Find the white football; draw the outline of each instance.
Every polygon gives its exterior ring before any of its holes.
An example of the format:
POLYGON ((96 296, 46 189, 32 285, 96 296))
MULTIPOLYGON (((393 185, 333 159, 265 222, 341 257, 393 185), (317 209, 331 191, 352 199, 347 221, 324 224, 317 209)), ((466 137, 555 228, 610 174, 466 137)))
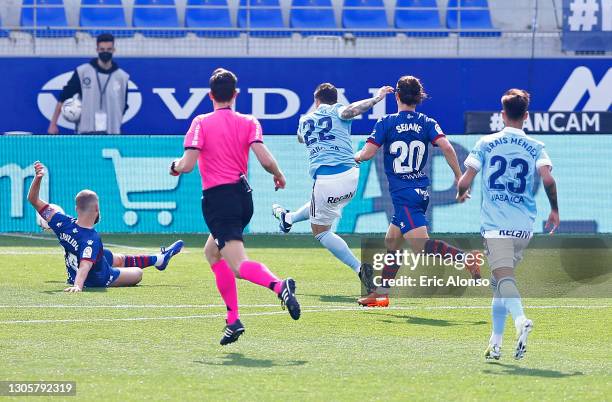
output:
MULTIPOLYGON (((36 222, 39 227, 43 230, 47 231, 51 229, 50 228, 47 221, 42 218, 38 212, 36 214, 36 222)), ((49 204, 50 208, 51 207, 58 212, 64 214, 64 210, 59 206, 55 204, 49 204)))
POLYGON ((78 94, 76 94, 71 98, 67 99, 62 105, 61 109, 62 115, 66 120, 70 122, 75 123, 79 121, 81 116, 82 104, 78 94))

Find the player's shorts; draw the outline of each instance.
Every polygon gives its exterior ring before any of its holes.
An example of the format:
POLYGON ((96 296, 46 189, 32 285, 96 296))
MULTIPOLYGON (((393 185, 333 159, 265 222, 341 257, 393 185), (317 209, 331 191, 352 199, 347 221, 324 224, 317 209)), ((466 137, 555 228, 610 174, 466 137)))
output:
POLYGON ((120 274, 120 270, 112 266, 113 262, 113 255, 111 251, 107 249, 104 249, 104 252, 102 265, 102 269, 94 272, 90 271, 84 284, 85 286, 90 288, 95 287, 108 287, 119 278, 120 274))
POLYGON ((516 268, 522 259, 524 250, 527 248, 531 238, 531 234, 527 237, 507 237, 487 235, 485 234, 484 242, 485 248, 485 252, 491 271, 500 268, 516 268))
POLYGON ((340 173, 328 175, 318 175, 313 186, 310 211, 310 222, 317 225, 326 226, 332 225, 335 220, 341 216, 342 209, 350 202, 355 195, 357 190, 359 179, 359 169, 354 167, 346 171, 340 173))
POLYGON ((202 212, 206 223, 219 249, 222 249, 227 241, 234 240, 238 240, 243 241, 243 231, 249 223, 253 214, 253 206, 252 193, 248 192, 244 184, 240 183, 219 185, 203 191, 202 204, 202 212))
POLYGON ((421 188, 408 188, 392 193, 391 196, 394 208, 394 214, 391 221, 392 224, 400 228, 402 235, 416 228, 423 226, 427 226, 428 222, 426 217, 426 213, 429 202, 429 195, 427 187, 421 188))

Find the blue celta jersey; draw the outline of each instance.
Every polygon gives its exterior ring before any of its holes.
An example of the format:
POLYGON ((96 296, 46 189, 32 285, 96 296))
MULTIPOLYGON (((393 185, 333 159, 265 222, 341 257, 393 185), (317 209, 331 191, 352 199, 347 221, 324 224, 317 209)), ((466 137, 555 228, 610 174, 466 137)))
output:
POLYGON ((429 143, 433 144, 444 135, 440 127, 436 121, 422 113, 407 111, 401 111, 394 114, 388 115, 378 120, 370 136, 367 141, 382 148, 384 153, 384 165, 389 184, 389 191, 393 193, 406 188, 417 188, 429 186, 429 180, 423 170, 427 162, 429 143))
POLYGON ((84 228, 76 224, 76 219, 64 214, 57 212, 49 222, 49 226, 57 236, 60 244, 65 249, 65 261, 68 277, 68 282, 73 285, 81 259, 82 260, 92 261, 93 265, 88 274, 86 285, 90 278, 95 278, 110 269, 108 263, 104 257, 103 245, 99 234, 93 229, 84 228))
POLYGON ((343 106, 339 103, 332 105, 322 104, 314 111, 300 118, 297 135, 303 139, 309 153, 309 173, 314 179, 317 169, 322 166, 340 166, 345 165, 351 167, 356 165, 354 158, 354 153, 351 138, 351 130, 352 120, 345 120, 340 117, 340 111, 343 106))
POLYGON ((544 144, 526 135, 522 130, 507 127, 500 132, 485 136, 480 139, 464 162, 465 166, 482 172, 482 179, 481 230, 485 232, 491 230, 524 231, 531 232, 537 212, 534 189, 534 182, 539 168, 543 166, 553 166, 545 150, 544 144))

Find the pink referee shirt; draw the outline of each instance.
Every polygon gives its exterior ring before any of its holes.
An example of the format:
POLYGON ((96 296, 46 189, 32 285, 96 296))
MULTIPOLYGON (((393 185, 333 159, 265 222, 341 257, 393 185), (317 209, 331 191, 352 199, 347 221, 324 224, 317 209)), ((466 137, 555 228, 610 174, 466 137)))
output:
POLYGON ((238 113, 228 108, 222 108, 207 114, 196 116, 192 122, 191 126, 184 139, 184 149, 196 149, 200 151, 198 164, 202 180, 203 189, 208 189, 216 186, 238 182, 241 173, 247 174, 249 151, 251 143, 264 141, 261 126, 255 117, 238 113))

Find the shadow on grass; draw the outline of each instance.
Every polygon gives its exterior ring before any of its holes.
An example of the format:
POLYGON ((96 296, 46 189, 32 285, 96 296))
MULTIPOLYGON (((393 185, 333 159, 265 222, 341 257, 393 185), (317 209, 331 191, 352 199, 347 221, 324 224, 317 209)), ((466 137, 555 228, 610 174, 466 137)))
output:
POLYGON ((303 360, 280 361, 269 359, 257 359, 244 356, 242 353, 227 353, 221 362, 216 362, 200 360, 195 360, 194 363, 217 366, 237 366, 253 368, 287 367, 294 366, 302 366, 308 362, 303 360))
POLYGON ((387 313, 379 313, 373 312, 367 314, 388 316, 397 320, 386 319, 384 320, 380 320, 381 322, 390 323, 404 323, 398 320, 405 320, 406 324, 418 325, 422 325, 440 327, 458 326, 473 325, 483 325, 487 324, 487 321, 481 320, 477 321, 455 320, 450 320, 426 318, 408 315, 395 315, 387 313))
MULTIPOLYGON (((48 294, 52 294, 65 293, 64 289, 71 286, 67 284, 66 283, 65 288, 50 290, 41 291, 40 293, 48 294)), ((89 293, 94 292, 106 292, 108 288, 96 287, 94 288, 86 288, 84 291, 89 293)))
POLYGON ((327 303, 353 303, 357 306, 356 299, 357 301, 357 296, 353 296, 331 295, 307 294, 302 294, 298 293, 298 296, 318 297, 320 302, 327 303))
POLYGON ((488 365, 500 367, 500 369, 485 369, 481 372, 485 374, 502 375, 513 375, 548 378, 562 378, 585 375, 581 371, 568 372, 563 372, 555 370, 533 368, 525 367, 513 364, 506 364, 499 362, 489 362, 488 365))

